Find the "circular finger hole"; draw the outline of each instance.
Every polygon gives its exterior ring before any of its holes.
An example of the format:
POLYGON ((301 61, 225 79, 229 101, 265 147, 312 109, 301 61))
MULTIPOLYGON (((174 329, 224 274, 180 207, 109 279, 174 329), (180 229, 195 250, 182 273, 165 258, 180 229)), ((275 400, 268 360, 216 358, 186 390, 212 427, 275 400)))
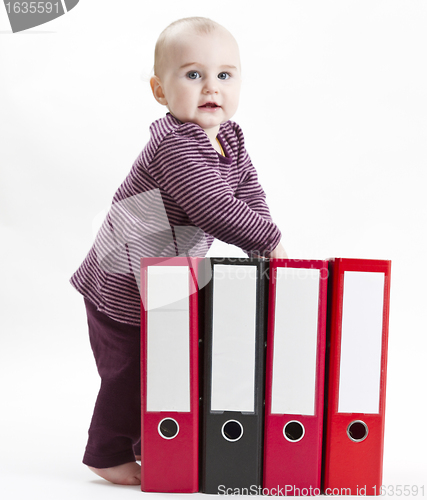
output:
POLYGON ((350 439, 355 442, 360 442, 367 438, 368 432, 368 428, 366 424, 362 421, 353 421, 355 422, 350 423, 347 429, 347 434, 350 439))
POLYGON ((284 426, 283 431, 284 436, 288 441, 295 442, 300 441, 303 437, 305 433, 305 431, 304 427, 301 422, 295 421, 290 421, 284 426))
POLYGON ((179 430, 179 426, 176 420, 175 420, 171 418, 165 418, 159 423, 158 427, 158 431, 161 437, 165 439, 173 439, 178 434, 179 430))
POLYGON ((242 437, 243 433, 243 427, 239 421, 233 420, 229 420, 223 424, 222 429, 222 434, 225 439, 232 442, 238 441, 242 437))

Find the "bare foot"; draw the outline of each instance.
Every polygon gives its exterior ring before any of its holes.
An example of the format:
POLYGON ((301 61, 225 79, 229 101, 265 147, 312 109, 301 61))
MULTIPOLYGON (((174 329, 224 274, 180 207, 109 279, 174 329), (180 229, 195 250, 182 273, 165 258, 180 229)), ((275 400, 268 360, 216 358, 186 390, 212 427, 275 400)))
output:
POLYGON ((135 462, 130 462, 121 465, 107 468, 99 468, 89 467, 89 469, 99 476, 115 484, 128 485, 136 485, 141 484, 141 469, 139 465, 135 462))

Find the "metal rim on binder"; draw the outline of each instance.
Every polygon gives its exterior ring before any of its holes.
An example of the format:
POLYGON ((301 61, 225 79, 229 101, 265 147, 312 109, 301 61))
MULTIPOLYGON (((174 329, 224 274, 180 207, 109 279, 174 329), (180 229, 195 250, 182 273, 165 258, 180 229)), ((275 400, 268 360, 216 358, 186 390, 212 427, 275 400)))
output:
POLYGON ((303 439, 305 434, 305 430, 304 426, 300 421, 293 420, 286 423, 283 428, 283 434, 286 440, 293 443, 298 442, 303 439))
POLYGON ((168 440, 173 439, 178 435, 179 431, 179 425, 178 423, 175 419, 168 417, 161 420, 158 425, 158 432, 161 437, 168 440), (172 426, 170 425, 172 422, 172 426))
POLYGON ((368 427, 366 423, 360 420, 355 420, 350 423, 347 428, 347 434, 350 440, 357 443, 364 441, 368 435, 369 431, 368 427))
POLYGON ((231 442, 235 442, 239 440, 240 440, 243 435, 243 427, 241 423, 236 420, 227 420, 223 425, 221 429, 222 436, 228 441, 231 442), (231 437, 233 433, 237 427, 231 424, 236 424, 240 427, 240 431, 238 435, 237 434, 235 438, 231 437), (232 425, 228 425, 228 429, 234 428, 232 433, 226 430, 227 423, 232 425))

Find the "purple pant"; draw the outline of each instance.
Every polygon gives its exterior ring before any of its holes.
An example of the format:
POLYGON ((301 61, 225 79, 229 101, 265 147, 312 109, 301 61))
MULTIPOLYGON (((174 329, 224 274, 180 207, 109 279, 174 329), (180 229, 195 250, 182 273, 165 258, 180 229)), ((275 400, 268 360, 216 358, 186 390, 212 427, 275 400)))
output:
POLYGON ((135 461, 135 454, 140 454, 141 420, 140 377, 140 331, 139 327, 117 322, 100 312, 96 308, 89 300, 85 299, 90 340, 98 371, 101 378, 101 385, 96 402, 92 419, 89 430, 89 437, 83 460, 84 464, 98 468, 105 468, 120 465, 128 462, 135 461))

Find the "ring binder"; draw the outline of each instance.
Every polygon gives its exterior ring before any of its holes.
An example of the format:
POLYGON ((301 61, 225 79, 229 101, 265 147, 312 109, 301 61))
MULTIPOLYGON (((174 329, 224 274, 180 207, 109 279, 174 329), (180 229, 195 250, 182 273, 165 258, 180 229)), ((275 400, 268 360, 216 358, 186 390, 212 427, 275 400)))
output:
POLYGON ((206 493, 219 494, 220 487, 246 489, 261 485, 263 433, 264 353, 266 319, 264 309, 266 297, 266 262, 258 259, 206 259, 205 265, 211 266, 213 279, 205 288, 204 374, 202 444, 201 490, 206 493))
POLYGON ((142 491, 187 493, 198 491, 199 402, 198 385, 198 351, 199 347, 197 275, 198 259, 176 257, 171 259, 157 258, 142 258, 141 263, 141 398, 142 411, 141 448, 141 487, 142 491))
POLYGON ((329 266, 331 277, 329 281, 330 311, 328 392, 325 430, 324 491, 328 493, 345 488, 351 495, 359 494, 361 484, 367 495, 379 494, 382 478, 388 331, 391 262, 382 260, 354 259, 331 259, 329 266))
POLYGON ((272 259, 270 263, 269 306, 268 335, 267 340, 264 475, 263 486, 270 491, 278 491, 281 487, 288 495, 305 488, 313 494, 320 493, 321 483, 321 475, 324 373, 326 330, 327 262, 310 260, 300 261, 285 259, 272 259))

